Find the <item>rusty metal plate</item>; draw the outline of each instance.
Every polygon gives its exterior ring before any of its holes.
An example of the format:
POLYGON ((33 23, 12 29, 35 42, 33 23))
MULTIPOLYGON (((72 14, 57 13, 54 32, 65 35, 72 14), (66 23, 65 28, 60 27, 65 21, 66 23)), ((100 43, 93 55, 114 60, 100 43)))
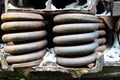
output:
POLYGON ((24 8, 22 9, 18 8, 20 9, 8 9, 7 12, 19 12, 23 11, 24 12, 28 12, 40 14, 45 15, 54 15, 66 13, 77 13, 90 14, 94 15, 96 13, 90 13, 92 12, 84 10, 70 9, 61 9, 53 10, 49 10, 45 9, 47 10, 43 9, 37 9, 33 10, 24 8))

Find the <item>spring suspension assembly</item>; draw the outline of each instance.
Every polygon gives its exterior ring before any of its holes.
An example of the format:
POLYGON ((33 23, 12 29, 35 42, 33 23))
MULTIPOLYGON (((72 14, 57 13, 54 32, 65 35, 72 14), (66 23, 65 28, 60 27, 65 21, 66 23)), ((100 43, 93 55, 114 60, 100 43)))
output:
POLYGON ((42 60, 42 57, 45 55, 46 51, 47 42, 46 38, 47 32, 45 29, 46 25, 46 23, 43 18, 42 15, 33 13, 19 12, 7 12, 2 15, 1 18, 4 22, 1 26, 1 28, 4 32, 5 30, 7 34, 6 34, 2 36, 2 40, 5 42, 7 42, 7 46, 5 46, 3 50, 10 55, 6 57, 6 62, 7 60, 8 64, 14 68, 31 67, 39 65, 42 60))
POLYGON ((54 48, 54 51, 57 57, 57 61, 56 61, 60 66, 69 67, 79 67, 87 65, 95 61, 97 56, 97 55, 96 51, 100 51, 100 49, 98 48, 102 47, 98 45, 101 44, 105 43, 106 40, 103 38, 97 38, 100 36, 104 35, 105 33, 102 29, 102 31, 98 29, 105 27, 105 26, 98 17, 97 17, 93 15, 88 14, 74 13, 67 13, 65 14, 59 14, 55 16, 53 20, 56 24, 53 28, 53 31, 57 36, 54 37, 53 42, 56 44, 54 48), (104 42, 102 41, 105 40, 104 42))

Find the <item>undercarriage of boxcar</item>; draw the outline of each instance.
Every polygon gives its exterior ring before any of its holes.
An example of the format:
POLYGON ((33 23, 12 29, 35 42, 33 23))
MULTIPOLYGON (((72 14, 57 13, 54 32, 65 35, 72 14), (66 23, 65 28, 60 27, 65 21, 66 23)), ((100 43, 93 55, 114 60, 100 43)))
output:
MULTIPOLYGON (((116 69, 110 72, 118 74, 120 70, 116 72, 120 65, 120 8, 120 0, 64 0, 0 0, 0 5, 1 22, 0 20, 1 27, 0 32, 1 30, 0 37, 1 37, 0 42, 0 54, 1 70, 16 71, 20 69, 26 70, 30 73, 31 72, 59 72, 63 73, 68 74, 74 78, 79 78, 87 74, 91 75, 92 74, 96 74, 103 71, 105 66, 106 70, 116 69)), ((104 72, 100 75, 108 75, 112 75, 104 72)))

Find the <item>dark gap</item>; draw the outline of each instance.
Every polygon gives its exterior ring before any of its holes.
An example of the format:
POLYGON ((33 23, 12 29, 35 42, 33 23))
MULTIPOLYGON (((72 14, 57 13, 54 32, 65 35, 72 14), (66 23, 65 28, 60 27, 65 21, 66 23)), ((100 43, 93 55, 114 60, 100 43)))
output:
MULTIPOLYGON (((77 46, 87 45, 88 44, 93 43, 93 41, 88 41, 86 42, 81 42, 77 43, 79 42, 73 44, 72 42, 69 44, 55 44, 55 46, 63 47, 64 45, 64 47, 77 46)), ((57 36, 56 35, 56 37, 57 37, 57 36)))
POLYGON ((98 2, 97 9, 97 14, 100 14, 104 12, 105 10, 104 6, 102 2, 98 2))
POLYGON ((55 25, 53 21, 53 16, 50 16, 44 15, 44 19, 48 21, 48 25, 47 25, 45 30, 47 31, 47 37, 48 43, 47 47, 49 48, 53 48, 54 46, 53 39, 55 36, 55 35, 52 30, 55 25))
POLYGON ((65 55, 57 55, 57 57, 60 57, 69 58, 73 59, 71 58, 76 58, 85 57, 90 55, 94 53, 95 52, 92 52, 84 54, 74 55, 75 54, 67 56, 65 55))
POLYGON ((27 3, 34 7, 36 9, 43 9, 47 6, 45 4, 47 0, 27 0, 27 3))
MULTIPOLYGON (((0 17, 5 11, 4 0, 0 0, 0 17)), ((0 30, 0 42, 2 42, 2 36, 4 32, 1 30, 1 27, 0 30)), ((2 23, 1 17, 0 20, 0 27, 2 23)))
POLYGON ((106 31, 107 35, 106 33, 106 37, 107 41, 106 39, 106 45, 108 48, 112 46, 114 42, 113 30, 112 32, 111 30, 107 28, 106 31))
POLYGON ((21 0, 23 1, 22 5, 19 4, 19 0, 10 0, 10 4, 11 2, 14 6, 21 7, 31 7, 37 9, 44 9, 46 7, 45 4, 47 0, 21 0))
POLYGON ((46 40, 46 35, 45 37, 38 39, 31 40, 27 40, 23 41, 25 40, 21 41, 14 41, 14 43, 15 45, 22 44, 32 43, 44 40, 46 40))
POLYGON ((57 8, 65 8, 65 6, 70 4, 76 1, 77 0, 66 0, 68 1, 64 0, 53 0, 53 5, 57 8))
POLYGON ((79 5, 83 5, 87 3, 87 0, 80 0, 79 5))

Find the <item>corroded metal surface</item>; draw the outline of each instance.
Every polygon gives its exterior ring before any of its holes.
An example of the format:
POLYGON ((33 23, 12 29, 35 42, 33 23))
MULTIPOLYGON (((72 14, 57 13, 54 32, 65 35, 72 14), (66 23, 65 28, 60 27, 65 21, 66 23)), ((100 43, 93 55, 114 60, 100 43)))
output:
POLYGON ((24 9, 8 9, 8 12, 21 12, 21 11, 33 13, 41 14, 45 15, 49 15, 49 16, 51 15, 55 15, 67 13, 76 13, 89 14, 95 14, 88 11, 83 11, 75 9, 63 9, 59 10, 61 9, 53 10, 49 10, 45 9, 47 10, 43 9, 45 10, 34 9, 36 10, 26 9, 22 8, 24 9))

